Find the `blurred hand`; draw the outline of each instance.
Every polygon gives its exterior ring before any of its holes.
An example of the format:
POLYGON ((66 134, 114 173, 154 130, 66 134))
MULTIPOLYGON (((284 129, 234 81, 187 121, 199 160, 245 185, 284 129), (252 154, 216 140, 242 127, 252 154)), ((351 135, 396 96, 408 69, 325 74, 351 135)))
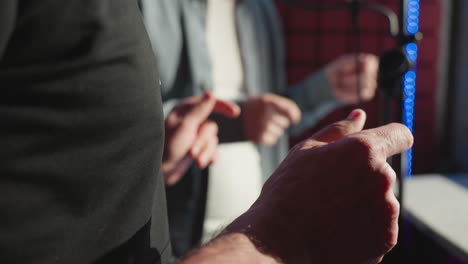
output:
POLYGON ((374 96, 377 88, 378 66, 379 61, 377 56, 369 54, 359 54, 359 64, 356 66, 356 59, 354 54, 345 55, 337 59, 326 66, 325 73, 328 81, 331 85, 336 99, 342 102, 353 104, 358 103, 358 95, 357 78, 360 78, 361 94, 361 98, 365 101, 371 100, 374 96))
POLYGON ((335 123, 294 147, 279 167, 264 185, 261 195, 251 208, 228 228, 228 233, 243 233, 264 252, 280 258, 285 263, 342 263, 357 264, 378 263, 386 252, 394 247, 397 241, 399 204, 392 192, 396 177, 395 173, 386 161, 388 157, 406 150, 412 145, 413 137, 406 127, 400 124, 393 124, 373 129, 362 131, 366 118, 363 110, 354 110, 348 119, 335 123))
POLYGON ((243 109, 243 125, 245 134, 248 139, 257 143, 268 145, 274 145, 283 134, 285 129, 286 129, 293 124, 297 124, 301 118, 301 111, 295 103, 289 99, 270 93, 266 93, 259 96, 249 98, 246 102, 243 109))
POLYGON ((212 112, 216 112, 232 118, 239 116, 240 112, 240 108, 235 104, 228 102, 215 99, 209 92, 201 96, 193 96, 183 101, 175 107, 167 117, 165 121, 165 143, 162 168, 166 184, 171 185, 177 183, 194 160, 199 168, 204 168, 215 161, 218 142, 218 126, 213 122, 206 119, 212 112))

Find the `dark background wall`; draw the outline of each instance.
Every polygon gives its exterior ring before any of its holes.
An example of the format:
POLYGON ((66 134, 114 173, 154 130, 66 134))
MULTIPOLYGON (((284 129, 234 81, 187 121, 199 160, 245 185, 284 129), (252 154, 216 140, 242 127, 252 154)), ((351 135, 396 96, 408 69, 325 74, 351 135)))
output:
POLYGON ((457 172, 468 172, 468 155, 466 154, 468 147, 468 108, 467 110, 468 92, 467 86, 468 80, 468 24, 468 1, 459 1, 456 7, 457 9, 457 18, 456 22, 457 31, 455 33, 453 49, 456 55, 454 61, 453 76, 454 78, 452 100, 454 104, 449 106, 453 109, 450 112, 453 117, 453 131, 446 137, 452 137, 450 149, 452 150, 449 152, 453 155, 454 165, 457 172))
MULTIPOLYGON (((345 53, 353 52, 349 11, 310 12, 287 7, 278 2, 278 8, 283 21, 287 47, 287 67, 290 84, 299 82, 311 72, 317 70, 328 62, 345 53)), ((439 40, 441 33, 441 0, 422 0, 421 5, 420 30, 424 35, 424 39, 420 42, 416 99, 415 124, 414 173, 423 173, 433 171, 435 166, 436 141, 435 137, 436 119, 436 99, 439 72, 438 68, 439 40)), ((378 54, 395 46, 395 42, 388 34, 388 24, 385 18, 370 11, 363 11, 360 18, 361 44, 360 49, 365 52, 378 54)), ((379 103, 377 99, 363 106, 370 117, 366 127, 378 126, 379 103)), ((310 129, 307 134, 311 133, 326 123, 340 119, 345 116, 351 107, 340 110, 330 114, 316 126, 310 129)), ((398 11, 398 0, 373 0, 379 3, 398 11)), ((344 0, 308 0, 312 3, 344 2, 344 0)))

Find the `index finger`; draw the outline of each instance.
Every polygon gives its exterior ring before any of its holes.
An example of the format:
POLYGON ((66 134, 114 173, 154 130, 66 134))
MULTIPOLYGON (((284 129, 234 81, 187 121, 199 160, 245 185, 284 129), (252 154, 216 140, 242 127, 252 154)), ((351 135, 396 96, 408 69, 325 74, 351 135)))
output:
POLYGON ((413 146, 414 139, 412 134, 407 127, 401 124, 397 123, 393 123, 380 127, 363 131, 357 134, 358 135, 364 136, 364 141, 366 137, 371 138, 369 143, 373 144, 375 148, 379 150, 379 154, 384 155, 385 159, 397 154, 401 153, 407 150, 413 146))
POLYGON ((230 102, 222 100, 216 99, 215 105, 212 111, 223 115, 227 117, 234 118, 238 117, 240 113, 240 108, 237 104, 230 102))
POLYGON ((215 106, 216 102, 216 100, 211 93, 205 93, 201 98, 197 97, 196 96, 193 100, 197 102, 191 106, 186 116, 185 115, 185 119, 190 121, 197 125, 205 120, 206 120, 213 110, 215 106))
POLYGON ((359 132, 363 129, 366 119, 366 114, 363 110, 359 109, 355 109, 350 113, 346 119, 333 123, 311 136, 310 139, 323 142, 328 143, 338 140, 348 135, 359 132))

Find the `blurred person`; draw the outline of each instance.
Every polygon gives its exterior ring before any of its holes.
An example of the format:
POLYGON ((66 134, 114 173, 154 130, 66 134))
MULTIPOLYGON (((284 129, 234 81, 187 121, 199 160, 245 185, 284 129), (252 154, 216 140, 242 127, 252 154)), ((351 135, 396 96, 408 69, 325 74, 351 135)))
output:
POLYGON ((146 24, 161 73, 162 90, 165 112, 169 111, 175 103, 184 98, 210 90, 216 97, 237 102, 242 108, 239 118, 229 119, 216 115, 210 116, 218 125, 220 142, 217 161, 208 168, 209 179, 200 176, 207 173, 194 167, 174 186, 175 182, 165 182, 170 186, 167 190, 171 234, 176 254, 181 254, 198 242, 201 233, 207 239, 248 208, 260 193, 261 185, 276 167, 288 151, 288 129, 301 121, 302 112, 313 110, 325 102, 357 103, 357 78, 361 78, 363 100, 370 100, 375 93, 378 61, 374 55, 360 54, 358 66, 354 55, 346 55, 337 59, 299 84, 287 89, 286 84, 283 37, 273 1, 264 0, 143 0, 142 5, 146 24))
MULTIPOLYGON (((167 224, 162 167, 184 158, 193 144, 199 141, 207 112, 218 111, 233 118, 239 111, 230 104, 224 104, 209 95, 188 99, 173 110, 174 117, 167 124, 167 147, 163 147, 163 119, 157 72, 149 42, 135 0, 117 0, 23 1, 0 1, 0 117, 2 124, 0 131, 0 257, 3 263, 42 264, 97 264, 102 263, 131 264, 168 263, 171 253, 167 224), (182 152, 174 142, 185 141, 189 147, 182 152)), ((348 118, 325 129, 296 147, 268 181, 255 205, 237 220, 217 239, 184 259, 181 263, 276 263, 280 260, 287 263, 343 263, 360 264, 377 262, 396 242, 398 205, 392 192, 395 175, 386 162, 386 157, 405 150, 412 144, 412 136, 404 126, 395 124, 360 132, 365 121, 365 113, 356 109, 348 118)))

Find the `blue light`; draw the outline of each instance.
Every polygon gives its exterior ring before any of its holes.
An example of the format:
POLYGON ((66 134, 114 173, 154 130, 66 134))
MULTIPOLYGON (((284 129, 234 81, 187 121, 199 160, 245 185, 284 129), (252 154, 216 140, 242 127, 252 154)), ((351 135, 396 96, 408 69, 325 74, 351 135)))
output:
POLYGON ((406 31, 410 34, 416 34, 419 30, 419 23, 420 7, 419 0, 409 0, 407 4, 406 25, 406 31))
MULTIPOLYGON (((404 94, 403 107, 403 122, 413 134, 414 120, 414 110, 415 102, 416 86, 416 82, 417 76, 415 71, 411 70, 404 75, 403 82, 403 90, 404 94)), ((412 149, 408 150, 406 157, 407 159, 407 177, 411 179, 412 167, 412 149)), ((417 46, 414 43, 415 49, 417 53, 417 46)), ((406 48, 408 51, 408 46, 406 48)), ((417 58, 417 54, 415 55, 417 58)))
POLYGON ((412 149, 409 149, 406 154, 407 156, 407 168, 408 178, 411 178, 412 172, 412 158, 413 152, 412 154, 412 149))
MULTIPOLYGON (((405 75, 403 81, 403 91, 404 95, 403 106, 403 122, 413 134, 414 120, 415 99, 416 89, 416 80, 417 78, 415 70, 410 70, 405 75)), ((413 35, 419 32, 420 12, 420 0, 408 0, 406 10, 406 30, 408 34, 413 35)), ((414 65, 418 58, 418 47, 416 43, 410 43, 405 46, 405 52, 409 60, 410 60, 414 65)), ((407 174, 408 178, 411 178, 412 171, 413 155, 412 148, 406 153, 407 163, 407 174)))

